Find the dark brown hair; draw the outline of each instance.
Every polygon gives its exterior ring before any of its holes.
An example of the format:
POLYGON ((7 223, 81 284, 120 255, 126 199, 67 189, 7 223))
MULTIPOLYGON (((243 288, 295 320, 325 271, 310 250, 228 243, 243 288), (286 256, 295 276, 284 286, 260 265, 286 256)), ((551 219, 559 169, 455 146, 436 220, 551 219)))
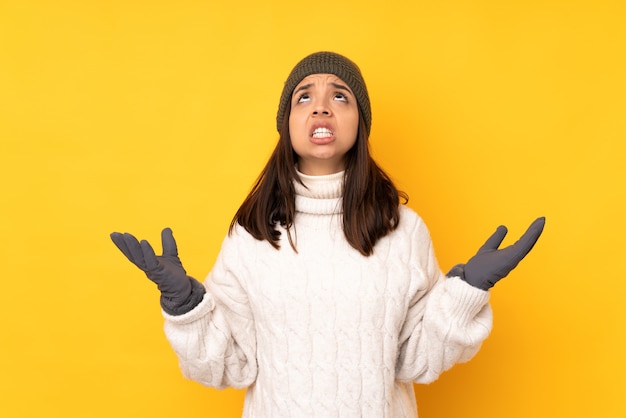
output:
MULTIPOLYGON (((343 230, 348 243, 366 257, 371 255, 377 241, 395 229, 399 222, 399 210, 400 198, 404 204, 409 200, 407 194, 397 190, 390 178, 376 163, 370 155, 367 128, 359 109, 359 127, 355 144, 346 155, 346 164, 343 193, 343 230)), ((291 236, 291 232, 296 214, 294 181, 302 182, 297 174, 296 168, 297 156, 292 146, 288 128, 290 108, 288 106, 283 120, 278 143, 268 161, 248 195, 231 221, 229 234, 237 223, 258 240, 267 240, 274 248, 279 249, 280 232, 275 228, 278 223, 286 229, 289 242, 292 248, 297 251, 291 236)))

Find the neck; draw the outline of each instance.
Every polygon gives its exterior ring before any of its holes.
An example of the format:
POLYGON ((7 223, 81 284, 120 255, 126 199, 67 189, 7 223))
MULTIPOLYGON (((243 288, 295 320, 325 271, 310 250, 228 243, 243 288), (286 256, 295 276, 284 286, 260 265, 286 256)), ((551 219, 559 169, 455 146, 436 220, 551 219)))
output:
POLYGON ((311 176, 320 176, 334 174, 341 172, 345 170, 345 165, 343 161, 339 162, 333 161, 317 161, 315 162, 300 160, 297 165, 298 171, 303 174, 311 176))

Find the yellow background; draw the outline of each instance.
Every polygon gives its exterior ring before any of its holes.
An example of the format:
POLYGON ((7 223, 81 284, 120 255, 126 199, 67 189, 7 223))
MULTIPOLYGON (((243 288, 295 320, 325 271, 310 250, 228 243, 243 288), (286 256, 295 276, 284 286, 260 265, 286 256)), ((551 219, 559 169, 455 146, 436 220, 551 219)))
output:
POLYGON ((175 357, 163 335, 157 289, 109 242, 110 231, 128 231, 158 244, 160 228, 172 226, 188 271, 200 279, 210 270, 229 222, 265 162, 277 139, 274 120, 279 92, 292 65, 309 52, 327 49, 345 54, 361 65, 373 102, 372 150, 430 227, 442 270, 469 258, 500 222, 509 225, 511 243, 536 216, 547 216, 546 231, 529 257, 492 291, 495 329, 473 362, 457 366, 430 386, 415 386, 421 417, 626 417, 624 397, 626 297, 624 208, 626 169, 626 4, 617 0, 339 1, 335 2, 155 0, 0 1, 0 6, 0 235, 0 415, 8 417, 239 417, 243 400, 243 391, 207 389, 181 378, 175 357))

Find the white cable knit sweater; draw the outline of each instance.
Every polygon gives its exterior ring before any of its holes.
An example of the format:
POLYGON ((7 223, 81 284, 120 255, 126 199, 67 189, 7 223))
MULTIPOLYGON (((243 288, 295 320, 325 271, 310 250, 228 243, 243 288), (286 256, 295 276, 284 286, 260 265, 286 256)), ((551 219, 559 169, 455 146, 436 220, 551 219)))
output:
POLYGON ((216 263, 205 284, 207 291, 203 300, 195 309, 181 316, 164 315, 166 335, 177 354, 184 375, 210 387, 248 387, 243 416, 268 418, 289 417, 357 417, 388 418, 417 417, 412 382, 430 383, 455 363, 470 360, 490 332, 492 316, 488 303, 489 293, 472 287, 458 278, 446 278, 439 269, 427 228, 415 212, 401 205, 399 228, 377 242, 373 256, 364 257, 346 242, 341 227, 341 196, 344 173, 318 177, 300 175, 307 187, 297 184, 295 231, 298 252, 293 252, 282 229, 281 250, 274 249, 268 242, 256 240, 239 226, 225 239, 216 263))

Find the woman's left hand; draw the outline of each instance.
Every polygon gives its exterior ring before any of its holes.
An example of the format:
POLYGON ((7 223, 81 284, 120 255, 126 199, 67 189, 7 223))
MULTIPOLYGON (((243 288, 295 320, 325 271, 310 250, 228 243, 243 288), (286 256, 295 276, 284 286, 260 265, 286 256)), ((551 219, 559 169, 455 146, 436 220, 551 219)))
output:
POLYGON ((494 286, 498 281, 507 276, 530 251, 533 247, 541 234, 545 224, 545 217, 540 217, 533 222, 528 229, 517 242, 510 246, 502 249, 498 249, 507 233, 507 228, 504 226, 499 226, 495 232, 469 261, 463 266, 459 265, 452 269, 448 276, 454 275, 458 275, 468 283, 473 286, 485 290, 487 290, 494 286))

